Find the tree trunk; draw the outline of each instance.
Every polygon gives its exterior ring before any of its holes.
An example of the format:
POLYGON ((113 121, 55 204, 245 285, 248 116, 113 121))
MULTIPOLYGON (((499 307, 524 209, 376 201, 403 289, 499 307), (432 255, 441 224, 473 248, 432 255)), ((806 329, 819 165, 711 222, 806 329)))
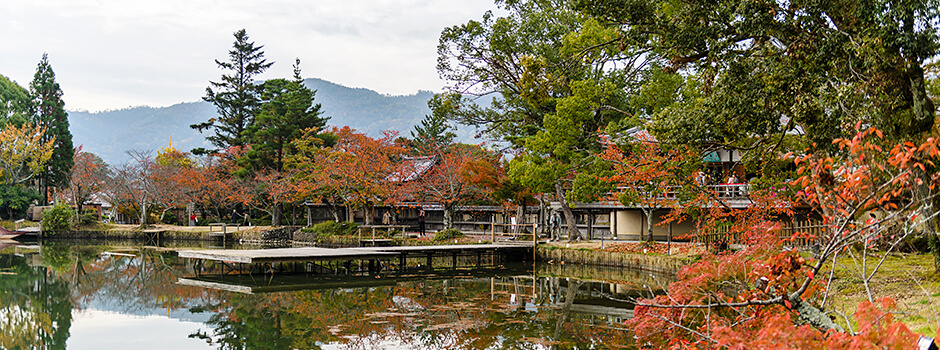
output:
POLYGON ((147 220, 146 201, 142 199, 141 204, 141 208, 140 227, 143 228, 147 228, 147 220))
POLYGON ((272 216, 272 227, 276 227, 280 226, 281 212, 281 203, 277 202, 276 201, 273 205, 272 216))
MULTIPOLYGON (((654 210, 652 209, 644 209, 644 211, 647 215, 647 241, 652 243, 653 239, 653 218, 654 210)), ((642 237, 641 235, 641 239, 642 241, 642 237)))
POLYGON ((828 330, 835 330, 839 332, 844 332, 845 330, 839 325, 830 319, 828 315, 808 302, 803 301, 800 297, 801 296, 794 294, 788 296, 796 312, 801 320, 810 325, 824 332, 828 330))
POLYGON ((332 217, 333 217, 334 222, 338 223, 343 221, 340 217, 340 211, 339 206, 338 206, 332 201, 327 201, 328 208, 332 217))
POLYGON ((444 206, 443 220, 444 230, 453 228, 453 207, 448 205, 444 206))
POLYGON ((556 196, 558 197, 559 201, 564 213, 568 230, 568 241, 571 242, 576 239, 580 238, 580 234, 577 228, 576 223, 576 219, 571 209, 568 205, 564 195, 564 191, 562 187, 561 180, 557 180, 555 184, 556 192, 556 196))
POLYGON ((161 213, 158 220, 162 223, 163 222, 165 217, 165 213, 171 209, 172 208, 164 208, 161 212, 161 213))
POLYGON ((341 220, 340 216, 339 209, 338 207, 332 206, 331 209, 331 213, 333 217, 335 222, 341 222, 344 220, 341 220))
POLYGON ((523 231, 522 224, 526 223, 525 217, 526 207, 524 199, 521 206, 517 207, 516 218, 516 224, 513 228, 513 234, 518 234, 523 231))

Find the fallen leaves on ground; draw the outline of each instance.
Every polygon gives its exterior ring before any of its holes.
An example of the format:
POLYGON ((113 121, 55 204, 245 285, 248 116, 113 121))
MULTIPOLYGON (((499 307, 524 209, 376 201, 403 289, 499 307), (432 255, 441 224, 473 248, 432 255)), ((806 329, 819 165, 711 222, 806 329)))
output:
POLYGON ((670 244, 658 242, 631 242, 627 243, 610 243, 606 245, 604 251, 627 253, 660 254, 666 255, 668 251, 671 255, 683 254, 687 254, 692 251, 701 249, 700 245, 689 243, 674 243, 670 244))

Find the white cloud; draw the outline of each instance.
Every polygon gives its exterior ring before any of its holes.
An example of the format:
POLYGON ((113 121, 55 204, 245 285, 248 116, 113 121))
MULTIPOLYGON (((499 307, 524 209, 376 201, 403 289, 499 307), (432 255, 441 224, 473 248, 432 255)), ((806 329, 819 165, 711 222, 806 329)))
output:
POLYGON ((245 28, 253 41, 264 46, 267 59, 278 62, 263 78, 290 76, 294 57, 301 58, 305 77, 318 77, 348 86, 364 87, 391 94, 409 94, 420 90, 439 90, 442 85, 435 70, 437 38, 442 28, 480 18, 486 10, 495 8, 491 0, 344 0, 332 1, 282 0, 270 1, 241 0, 233 1, 190 0, 135 1, 128 0, 6 0, 0 6, 0 57, 0 72, 26 87, 43 52, 48 52, 69 109, 104 110, 144 104, 158 106, 200 99, 208 81, 218 79, 221 73, 212 60, 226 58, 236 30, 245 28))

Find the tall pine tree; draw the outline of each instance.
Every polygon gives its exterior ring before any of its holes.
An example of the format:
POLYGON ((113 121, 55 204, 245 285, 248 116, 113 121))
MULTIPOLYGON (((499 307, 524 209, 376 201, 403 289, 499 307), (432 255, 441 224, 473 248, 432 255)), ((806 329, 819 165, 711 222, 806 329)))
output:
POLYGON ((448 123, 448 115, 453 113, 453 105, 439 94, 436 94, 428 103, 429 108, 432 110, 432 114, 426 115, 419 125, 415 125, 411 132, 411 136, 414 149, 419 153, 423 153, 453 144, 456 137, 454 132, 455 128, 448 123))
POLYGON ((262 103, 254 124, 247 128, 246 135, 251 145, 247 159, 255 170, 266 168, 274 169, 279 171, 283 170, 283 163, 284 157, 292 152, 291 141, 304 135, 306 129, 313 128, 322 131, 329 118, 321 116, 321 105, 314 102, 316 91, 308 88, 304 85, 300 69, 300 59, 295 60, 293 80, 283 79, 271 79, 264 83, 261 97, 262 103))
MULTIPOLYGON (((203 123, 190 125, 192 128, 202 132, 211 128, 215 133, 206 138, 219 149, 223 149, 234 146, 241 146, 249 144, 245 132, 252 124, 261 103, 260 95, 263 87, 254 83, 254 78, 262 73, 273 64, 264 58, 263 46, 256 46, 249 38, 245 30, 241 29, 234 33, 235 40, 227 62, 215 61, 218 67, 231 72, 223 75, 220 82, 210 82, 210 86, 206 90, 206 96, 202 99, 215 105, 219 116, 203 123)), ((204 149, 197 149, 192 152, 196 154, 207 153, 204 149)))
POLYGON ((55 79, 55 75, 48 60, 48 55, 44 53, 30 85, 30 92, 33 103, 34 111, 33 115, 35 123, 46 129, 45 140, 55 139, 53 154, 45 170, 39 177, 39 186, 48 203, 48 187, 65 188, 69 186, 69 173, 74 163, 73 158, 74 152, 67 114, 64 108, 63 93, 55 79))

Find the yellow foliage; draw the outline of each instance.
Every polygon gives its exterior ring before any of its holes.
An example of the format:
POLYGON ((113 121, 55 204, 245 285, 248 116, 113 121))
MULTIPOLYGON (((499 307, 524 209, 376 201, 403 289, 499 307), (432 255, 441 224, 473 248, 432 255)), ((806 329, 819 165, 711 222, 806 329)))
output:
POLYGON ((193 160, 189 157, 190 153, 181 151, 172 146, 172 140, 170 140, 168 147, 163 148, 158 154, 155 160, 157 164, 164 166, 173 166, 181 168, 192 168, 195 164, 193 160))
POLYGON ((43 167, 52 157, 55 139, 51 137, 47 140, 43 140, 46 129, 26 124, 20 127, 8 124, 0 132, 0 180, 3 184, 10 185, 23 182, 31 178, 36 174, 42 171, 43 167))

